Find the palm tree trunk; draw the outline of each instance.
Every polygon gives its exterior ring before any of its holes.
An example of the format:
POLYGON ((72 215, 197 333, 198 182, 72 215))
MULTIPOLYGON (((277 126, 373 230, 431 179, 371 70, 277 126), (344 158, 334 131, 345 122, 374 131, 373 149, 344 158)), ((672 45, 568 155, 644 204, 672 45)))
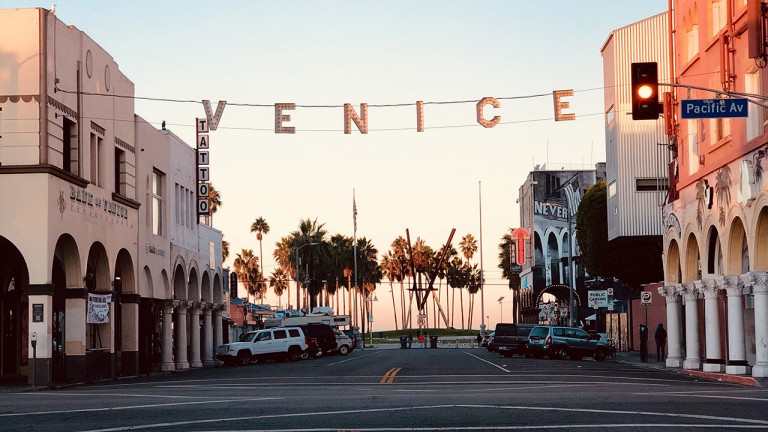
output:
POLYGON ((461 324, 463 330, 465 327, 465 316, 464 312, 463 293, 463 289, 464 288, 460 289, 460 296, 461 324))
POLYGON ((453 298, 451 304, 451 327, 455 328, 455 294, 456 290, 457 289, 453 288, 452 295, 453 298))
POLYGON ((396 332, 398 330, 397 317, 396 312, 396 308, 394 292, 393 285, 392 281, 390 281, 390 291, 392 296, 393 306, 393 311, 395 328, 396 332))
POLYGON ((406 321, 405 306, 404 284, 402 279, 400 280, 401 300, 401 315, 402 321, 401 326, 404 331, 407 327, 406 321))

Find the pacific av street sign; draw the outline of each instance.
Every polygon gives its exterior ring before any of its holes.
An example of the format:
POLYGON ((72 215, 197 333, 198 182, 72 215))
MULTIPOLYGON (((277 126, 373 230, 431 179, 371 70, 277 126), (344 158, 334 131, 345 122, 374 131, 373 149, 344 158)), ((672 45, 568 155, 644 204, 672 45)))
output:
POLYGON ((719 99, 691 100, 681 100, 681 119, 687 119, 710 118, 721 118, 748 117, 748 111, 747 107, 748 101, 746 98, 730 98, 728 99, 723 98, 719 99))

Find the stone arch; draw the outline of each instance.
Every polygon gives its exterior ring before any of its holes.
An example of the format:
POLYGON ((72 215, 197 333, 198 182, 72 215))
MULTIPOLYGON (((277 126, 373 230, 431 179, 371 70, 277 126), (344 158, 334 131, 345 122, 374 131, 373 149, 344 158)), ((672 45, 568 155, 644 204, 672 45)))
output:
POLYGON ((142 275, 142 279, 143 283, 139 283, 140 293, 142 297, 151 298, 157 298, 154 289, 154 284, 151 269, 145 265, 143 269, 142 275))
POLYGON ((534 248, 534 262, 530 265, 533 266, 544 262, 544 252, 540 233, 537 231, 535 231, 533 240, 534 248))
POLYGON ((665 281, 672 283, 680 283, 682 278, 679 247, 678 246, 678 241, 674 239, 670 241, 667 251, 666 258, 666 266, 665 281))
POLYGON ((727 275, 739 275, 749 271, 749 249, 745 226, 739 216, 731 220, 730 229, 727 240, 727 245, 725 257, 725 270, 727 275))
POLYGON ((548 284, 560 283, 561 279, 560 250, 560 244, 556 234, 553 229, 548 229, 545 234, 546 247, 545 250, 545 263, 549 277, 547 281, 548 284))
POLYGON ((212 294, 212 289, 210 277, 208 269, 202 273, 201 284, 201 301, 207 303, 211 303, 213 295, 212 294))
POLYGON ((188 301, 200 301, 201 298, 200 293, 200 281, 198 276, 198 272, 196 267, 191 267, 189 274, 188 283, 188 301))
POLYGON ((758 214, 755 230, 754 259, 754 267, 755 271, 764 271, 768 270, 768 205, 761 208, 758 214))
POLYGON ((83 277, 81 271, 81 262, 79 249, 75 240, 70 234, 62 234, 57 240, 54 252, 54 260, 59 260, 63 268, 65 275, 65 283, 67 288, 81 288, 83 285, 83 277))
POLYGON ((108 293, 112 291, 112 277, 110 273, 108 260, 106 250, 102 243, 98 242, 94 242, 90 247, 86 267, 86 273, 85 277, 86 283, 86 288, 91 292, 108 293))
POLYGON ((186 280, 185 272, 183 267, 180 263, 174 268, 173 281, 173 298, 180 300, 187 300, 188 296, 186 280))
POLYGON ((714 223, 709 226, 707 233, 707 244, 706 249, 707 265, 706 270, 709 275, 720 275, 724 274, 724 265, 722 249, 719 232, 716 225, 714 223))
POLYGON ((684 260, 684 264, 682 268, 683 274, 682 282, 690 282, 701 279, 701 272, 699 243, 694 233, 688 233, 687 240, 685 245, 684 260))
POLYGON ((113 291, 118 292, 118 286, 121 294, 137 294, 133 260, 129 252, 123 248, 118 253, 115 265, 114 279, 113 280, 115 290, 113 291))
POLYGON ((223 304, 223 290, 220 272, 216 271, 213 278, 213 302, 216 304, 223 304))
POLYGON ((28 315, 28 302, 22 302, 22 293, 29 283, 29 273, 28 266, 20 250, 10 241, 4 237, 0 236, 0 254, 3 258, 0 262, 0 376, 21 376, 22 352, 22 347, 29 343, 27 332, 23 331, 23 323, 28 315))
POLYGON ((158 299, 173 299, 173 294, 171 290, 171 286, 169 280, 168 274, 166 269, 161 270, 162 293, 156 293, 158 299))

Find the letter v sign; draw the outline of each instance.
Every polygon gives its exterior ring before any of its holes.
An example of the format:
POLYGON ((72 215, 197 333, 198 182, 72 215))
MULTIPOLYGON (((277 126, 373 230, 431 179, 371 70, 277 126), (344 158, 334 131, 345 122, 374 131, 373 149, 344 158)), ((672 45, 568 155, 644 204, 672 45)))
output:
POLYGON ((215 115, 212 115, 211 109, 211 105, 209 100, 203 100, 204 109, 209 125, 209 129, 214 132, 217 128, 227 102, 225 101, 219 101, 217 107, 215 115))

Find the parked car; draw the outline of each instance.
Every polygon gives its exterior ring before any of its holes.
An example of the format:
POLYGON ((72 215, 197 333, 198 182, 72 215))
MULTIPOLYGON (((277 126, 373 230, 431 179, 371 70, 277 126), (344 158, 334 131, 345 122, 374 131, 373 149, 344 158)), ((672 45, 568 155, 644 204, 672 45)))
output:
POLYGON ((528 336, 531 330, 536 325, 532 324, 498 323, 495 328, 494 343, 494 350, 508 358, 515 354, 526 355, 526 347, 528 343, 528 336))
POLYGON ((295 362, 300 359, 302 354, 307 348, 305 334, 301 328, 274 328, 249 332, 241 336, 239 341, 217 347, 216 358, 222 361, 228 366, 239 364, 244 365, 258 359, 270 358, 279 360, 288 359, 295 362))
POLYGON ((337 346, 335 351, 342 355, 346 355, 354 349, 354 347, 352 339, 340 330, 336 329, 333 329, 336 339, 337 346))
POLYGON ((342 332, 350 338, 352 342, 352 349, 356 348, 357 346, 358 337, 354 330, 342 330, 342 332))
POLYGON ((320 347, 324 353, 329 353, 334 352, 337 348, 337 342, 336 335, 333 328, 326 324, 321 324, 308 324, 299 326, 308 337, 316 338, 320 347))
POLYGON ((611 348, 597 335, 590 335, 582 329, 569 327, 555 326, 536 326, 530 331, 527 350, 535 357, 540 358, 547 356, 551 358, 564 359, 569 358, 579 360, 584 357, 594 357, 596 361, 601 361, 611 354, 611 348))

